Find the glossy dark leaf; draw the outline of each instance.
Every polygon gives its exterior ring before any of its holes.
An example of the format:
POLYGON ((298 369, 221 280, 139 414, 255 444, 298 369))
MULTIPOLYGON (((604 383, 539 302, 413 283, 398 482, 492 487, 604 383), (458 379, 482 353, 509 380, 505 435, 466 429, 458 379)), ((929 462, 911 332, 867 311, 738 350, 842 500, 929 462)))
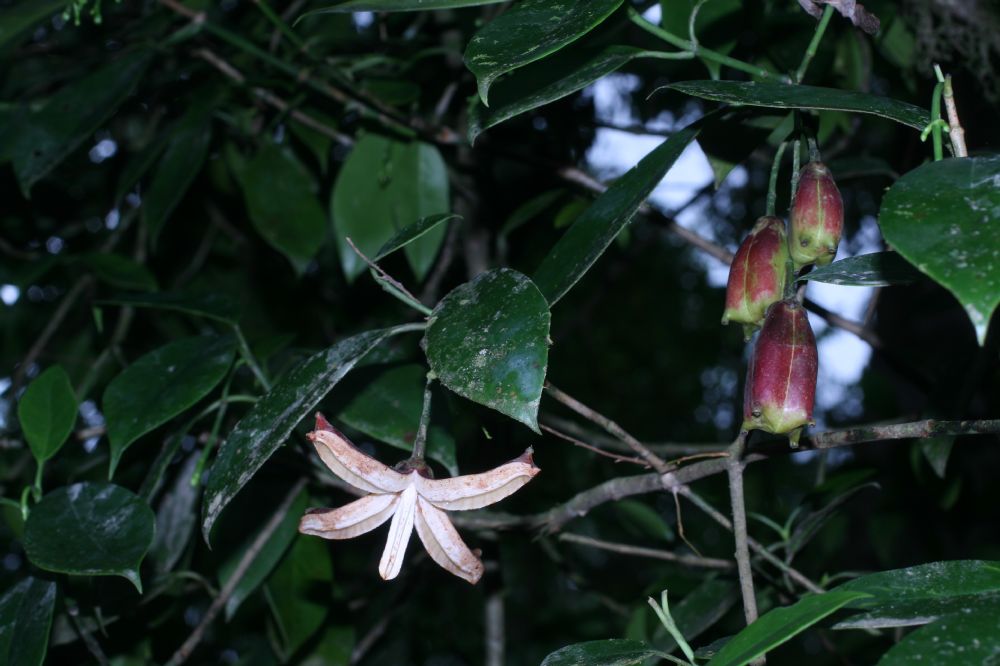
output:
POLYGON ((265 141, 253 159, 248 162, 240 173, 241 185, 251 221, 262 238, 290 261, 297 273, 301 273, 325 240, 327 223, 326 216, 317 197, 317 187, 310 173, 299 161, 288 147, 265 141))
POLYGON ((920 440, 919 445, 922 453, 925 459, 939 478, 945 479, 947 464, 956 438, 952 436, 940 436, 920 440))
POLYGON ((215 292, 196 294, 168 293, 146 294, 121 294, 111 298, 98 301, 97 304, 109 304, 135 307, 161 309, 175 311, 197 317, 205 318, 231 325, 235 324, 239 316, 239 307, 238 300, 227 294, 215 292))
POLYGON ((30 576, 9 589, 0 599, 0 663, 10 666, 40 666, 44 663, 49 641, 49 636, 57 592, 56 583, 30 576))
POLYGON ((807 513, 802 519, 797 522, 786 545, 787 551, 793 555, 802 550, 843 505, 847 503, 859 493, 868 490, 879 490, 880 486, 873 481, 865 484, 848 489, 834 496, 821 508, 815 511, 807 513))
POLYGON ((902 569, 880 572, 860 577, 835 588, 840 591, 863 592, 870 596, 851 603, 850 608, 866 609, 892 602, 915 601, 937 599, 967 595, 1000 592, 1000 561, 956 560, 935 562, 902 569))
POLYGON ((346 339, 304 361, 280 379, 266 395, 262 397, 238 423, 221 446, 208 478, 202 512, 202 532, 208 543, 212 527, 225 507, 266 461, 284 442, 298 423, 311 412, 328 391, 348 373, 360 359, 387 337, 395 333, 396 329, 382 329, 362 333, 346 339))
POLYGON ((670 84, 666 87, 693 96, 739 106, 743 105, 773 108, 835 110, 870 114, 889 119, 922 131, 930 122, 929 113, 922 108, 894 99, 853 91, 802 85, 796 85, 767 82, 746 82, 701 80, 670 84))
MULTIPOLYGON (((370 366, 359 372, 357 378, 367 380, 362 386, 354 387, 355 375, 345 382, 344 389, 349 385, 355 390, 336 413, 329 415, 372 437, 405 451, 411 451, 421 414, 427 370, 420 364, 403 364, 399 365, 370 366)), ((432 404, 432 421, 429 425, 426 444, 428 456, 444 465, 452 475, 458 475, 454 437, 436 416, 446 409, 445 403, 432 404)))
POLYGON ((609 639, 580 643, 564 647, 548 655, 543 661, 541 666, 630 666, 642 663, 646 660, 658 656, 658 652, 647 645, 639 641, 625 639, 609 639))
POLYGON ((142 589, 138 568, 154 538, 155 518, 149 507, 131 491, 113 484, 85 482, 57 489, 47 494, 31 510, 25 529, 24 545, 28 558, 35 566, 48 571, 78 575, 119 575, 129 580, 141 594, 142 589))
POLYGON ((916 663, 941 664, 995 664, 1000 651, 1000 601, 995 601, 991 606, 976 609, 971 612, 961 612, 943 618, 910 634, 887 652, 878 662, 879 666, 907 666, 916 663))
POLYGON ((17 37, 27 35, 28 30, 44 19, 50 17, 65 8, 66 4, 65 0, 21 0, 11 6, 5 7, 0 13, 0 48, 2 48, 17 37))
POLYGON ((647 155, 632 169, 617 180, 595 200, 553 247, 535 273, 533 279, 550 304, 555 304, 584 275, 631 219, 640 206, 668 171, 686 147, 698 134, 698 128, 688 127, 676 133, 647 155))
POLYGON ((23 192, 27 196, 32 186, 85 141, 109 118, 129 94, 150 62, 151 54, 145 51, 132 51, 124 54, 90 74, 72 82, 54 94, 40 110, 23 115, 12 136, 13 145, 9 147, 16 176, 23 192))
POLYGON ((153 174, 149 185, 143 194, 143 220, 148 226, 151 238, 155 243, 170 215, 184 196, 200 170, 207 155, 211 137, 211 107, 207 102, 196 106, 186 113, 171 132, 164 152, 153 174))
POLYGON ((431 368, 444 385, 458 394, 509 416, 538 432, 537 414, 547 366, 550 313, 545 299, 529 278, 511 269, 497 269, 480 275, 472 281, 459 286, 442 299, 433 311, 424 341, 424 345, 431 368))
POLYGON ((328 545, 319 539, 298 535, 282 561, 267 582, 266 588, 268 601, 277 623, 286 655, 292 655, 321 628, 333 603, 332 592, 333 569, 328 545))
POLYGON ((728 641, 709 662, 709 666, 741 666, 779 645, 853 601, 868 596, 862 592, 833 591, 822 594, 807 596, 790 606, 773 609, 759 618, 728 641))
POLYGON ((422 218, 400 230, 381 247, 371 260, 378 261, 399 249, 422 237, 442 223, 455 219, 462 219, 457 214, 443 213, 429 216, 422 218))
POLYGON ((127 257, 112 253, 93 253, 85 256, 83 260, 99 279, 108 284, 119 288, 138 291, 155 291, 158 287, 157 281, 151 272, 143 265, 127 257))
POLYGON ((889 600, 862 613, 850 616, 834 625, 832 629, 881 629, 924 625, 949 616, 970 616, 982 613, 987 613, 1000 606, 1000 590, 987 591, 980 594, 970 594, 937 598, 932 597, 897 601, 889 600))
POLYGON ((398 12, 448 9, 496 4, 505 0, 346 0, 325 7, 314 9, 303 14, 302 18, 320 14, 369 11, 386 12, 398 12))
POLYGON ((847 286, 888 286, 909 284, 921 278, 920 272, 895 252, 888 251, 867 254, 843 259, 815 269, 799 278, 800 282, 807 280, 847 286))
MULTIPOLYGON (((309 502, 307 493, 303 490, 294 500, 286 514, 237 584, 233 594, 226 602, 225 613, 227 620, 232 618, 242 603, 269 577, 296 536, 299 521, 307 509, 309 502)), ((249 546, 257 538, 257 532, 247 536, 245 540, 220 567, 219 574, 220 585, 225 585, 249 546)))
POLYGON ((190 453, 185 461, 177 470, 172 485, 165 491, 156 511, 156 533, 149 555, 155 574, 161 576, 173 570, 190 541, 197 518, 197 503, 201 493, 201 485, 191 483, 201 452, 197 450, 190 453))
POLYGON ((468 137, 470 143, 474 143, 477 137, 486 130, 516 116, 572 94, 608 74, 615 71, 633 59, 646 55, 649 51, 629 46, 610 46, 598 49, 588 45, 583 47, 571 46, 550 57, 517 70, 495 83, 490 90, 490 106, 486 108, 480 100, 475 100, 471 103, 468 137))
POLYGON ((480 29, 470 41, 465 52, 465 64, 477 78, 479 95, 483 103, 488 106, 488 95, 491 84, 501 75, 545 57, 581 37, 602 22, 621 5, 622 0, 568 0, 553 3, 549 0, 523 0, 480 29))
POLYGON ((61 366, 56 365, 49 368, 31 382, 18 404, 18 417, 22 430, 34 457, 40 463, 49 459, 58 452, 71 433, 77 418, 77 400, 68 376, 61 366))
POLYGON ((1000 156, 957 158, 928 163, 904 175, 889 190, 883 199, 879 215, 879 223, 886 240, 905 258, 926 274, 952 292, 965 309, 974 326, 980 345, 984 344, 990 319, 1000 301, 1000 165, 1000 156))
POLYGON ((113 475, 122 454, 134 441, 195 404, 215 388, 229 370, 235 353, 235 340, 230 336, 197 336, 176 340, 139 358, 110 382, 104 393, 103 404, 111 450, 109 477, 113 475))
MULTIPOLYGON (((404 143, 374 134, 365 134, 356 144, 339 172, 332 195, 331 208, 341 264, 349 280, 355 279, 366 267, 364 262, 344 240, 349 237, 362 253, 370 258, 377 253, 401 230, 431 216, 448 213, 450 209, 449 186, 446 165, 436 147, 420 142, 404 143)), ((417 278, 422 279, 429 270, 444 237, 445 228, 439 225, 429 229, 405 247, 407 259, 417 278)))

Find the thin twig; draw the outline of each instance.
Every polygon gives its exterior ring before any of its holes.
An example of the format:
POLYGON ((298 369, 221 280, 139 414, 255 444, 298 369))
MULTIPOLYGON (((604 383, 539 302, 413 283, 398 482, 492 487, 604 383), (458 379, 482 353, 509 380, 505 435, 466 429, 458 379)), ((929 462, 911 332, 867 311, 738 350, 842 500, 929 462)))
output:
POLYGON ((549 395, 576 413, 599 426, 628 445, 643 460, 660 474, 667 474, 672 468, 643 444, 615 422, 548 383, 546 383, 546 388, 549 395))
POLYGON ((669 551, 636 546, 607 541, 572 533, 561 533, 558 538, 562 541, 579 544, 612 552, 673 562, 693 567, 728 570, 733 568, 733 563, 727 560, 693 555, 679 554, 669 551))
POLYGON ((544 424, 545 423, 539 423, 541 430, 542 430, 582 448, 586 449, 602 456, 610 458, 616 462, 626 462, 638 465, 648 469, 649 465, 642 460, 636 457, 624 456, 606 451, 576 438, 544 424))
MULTIPOLYGON (((501 529, 527 526, 555 532, 568 522, 605 503, 632 496, 685 486, 698 480, 725 472, 727 467, 727 459, 714 459, 695 463, 675 470, 666 475, 651 473, 611 479, 579 493, 566 502, 539 513, 521 516, 486 512, 470 512, 454 518, 463 525, 475 529, 501 529)), ((747 464, 803 450, 832 448, 876 441, 923 438, 945 435, 1000 434, 1000 419, 971 421, 942 421, 928 420, 897 424, 878 424, 818 433, 801 440, 798 449, 792 449, 785 444, 769 447, 766 453, 754 452, 744 456, 743 462, 747 464)), ((752 539, 749 546, 754 549, 752 539)))
MULTIPOLYGON (((777 557, 752 537, 747 537, 747 545, 757 555, 783 572, 805 589, 814 593, 821 593, 825 590, 793 567, 777 557)), ((729 531, 734 530, 731 521, 686 485, 678 487, 678 492, 683 495, 717 523, 729 531)))
MULTIPOLYGON (((353 145, 353 138, 340 132, 310 115, 297 109, 293 109, 289 103, 267 90, 259 87, 249 88, 252 94, 273 107, 284 113, 288 113, 292 119, 345 146, 353 145)), ((225 76, 233 81, 242 85, 246 83, 245 76, 227 61, 210 49, 201 48, 194 51, 194 55, 204 60, 225 76)))
POLYGON ((682 541, 696 554, 701 556, 700 550, 696 548, 694 544, 687 538, 684 527, 682 514, 682 510, 679 498, 679 493, 676 488, 670 493, 673 496, 678 528, 678 533, 682 541))
POLYGON ((9 395, 15 396, 23 381, 27 372, 44 349, 54 334, 73 307, 80 296, 94 284, 94 278, 89 275, 79 280, 65 295, 48 321, 45 327, 16 369, 9 390, 9 395))
MULTIPOLYGON (((539 417, 545 424, 580 438, 584 438, 609 451, 630 451, 629 447, 618 439, 602 433, 591 431, 572 420, 546 413, 539 417)), ((645 446, 651 451, 662 457, 695 455, 708 452, 724 454, 728 444, 715 444, 668 442, 644 442, 645 446)))
POLYGON ((287 514, 293 502, 306 485, 306 478, 296 482, 276 509, 274 513, 251 544, 240 560, 218 595, 209 606, 201 620, 186 640, 171 657, 165 666, 179 666, 187 660, 200 642, 211 623, 226 604, 245 574, 287 514))
POLYGON ((743 486, 743 464, 742 459, 746 436, 746 432, 742 430, 730 448, 727 463, 727 472, 729 483, 733 530, 735 541, 735 557, 737 564, 745 618, 747 626, 751 624, 758 618, 758 613, 750 561, 743 486))
POLYGON ((345 240, 356 254, 368 265, 376 282, 388 293, 428 317, 432 314, 432 310, 423 304, 398 281, 390 275, 376 263, 367 257, 355 244, 350 237, 345 237, 345 240))

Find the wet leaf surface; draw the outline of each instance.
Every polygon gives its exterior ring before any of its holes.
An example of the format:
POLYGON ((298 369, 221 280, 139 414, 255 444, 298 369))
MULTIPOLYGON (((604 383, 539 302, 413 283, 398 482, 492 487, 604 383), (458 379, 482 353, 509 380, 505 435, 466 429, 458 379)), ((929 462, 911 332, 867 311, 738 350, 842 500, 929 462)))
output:
POLYGON ((550 316, 547 303, 538 288, 525 276, 510 269, 496 269, 458 287, 441 300, 432 314, 424 341, 430 367, 444 385, 458 394, 509 416, 538 432, 537 413, 548 361, 548 339, 550 316))
POLYGON ((48 493, 32 509, 25 528, 24 546, 29 560, 43 570, 76 575, 117 575, 127 578, 141 594, 142 586, 139 576, 139 566, 154 538, 155 516, 146 503, 128 489, 109 483, 83 482, 60 488, 48 493))
POLYGON ((1000 156, 969 158, 957 158, 928 163, 902 176, 886 193, 879 214, 879 223, 886 241, 921 271, 949 290, 964 307, 974 327, 980 344, 985 342, 988 323, 1000 300, 1000 156))

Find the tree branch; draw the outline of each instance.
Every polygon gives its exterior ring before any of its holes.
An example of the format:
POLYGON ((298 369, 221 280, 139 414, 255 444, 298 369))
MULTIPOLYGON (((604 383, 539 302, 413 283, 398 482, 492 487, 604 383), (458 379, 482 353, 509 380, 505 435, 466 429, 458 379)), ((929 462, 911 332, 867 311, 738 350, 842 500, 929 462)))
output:
POLYGON ((732 525, 735 542, 735 556, 738 572, 746 624, 749 625, 756 621, 758 614, 750 561, 743 486, 743 464, 742 460, 747 432, 742 430, 730 448, 726 467, 729 484, 732 518, 732 525))
POLYGON ((294 484, 268 521, 246 551, 217 597, 213 601, 198 624, 186 640, 171 657, 165 666, 179 666, 187 660, 202 639, 208 627, 226 604, 247 571, 287 514, 294 500, 306 485, 306 479, 302 478, 294 484))
POLYGON ((569 542, 617 553, 673 562, 693 567, 728 570, 733 569, 733 563, 727 560, 693 555, 684 555, 665 550, 642 547, 601 540, 573 533, 561 533, 558 537, 560 541, 569 542))

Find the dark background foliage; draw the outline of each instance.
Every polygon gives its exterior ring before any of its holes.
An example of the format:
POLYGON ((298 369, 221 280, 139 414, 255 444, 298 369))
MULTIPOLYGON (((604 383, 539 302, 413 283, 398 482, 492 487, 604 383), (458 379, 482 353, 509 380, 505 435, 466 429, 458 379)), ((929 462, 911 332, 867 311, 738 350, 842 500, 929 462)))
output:
MULTIPOLYGON (((349 499, 311 459, 302 423, 221 516, 209 549, 200 537, 198 496, 190 478, 214 432, 225 438, 249 406, 232 402, 213 431, 213 418, 185 423, 220 395, 221 385, 140 438, 125 451, 112 481, 138 492, 164 446, 179 441, 159 486, 142 496, 157 513, 157 540, 142 566, 143 595, 122 577, 44 574, 27 559, 18 501, 36 469, 16 419, 17 401, 29 381, 56 363, 65 369, 82 408, 73 437, 44 469, 44 493, 81 481, 106 482, 110 445, 102 429, 107 383, 145 354, 188 335, 232 333, 227 323, 179 311, 114 304, 121 294, 154 287, 161 293, 209 295, 238 315, 239 329, 272 382, 305 356, 358 332, 418 319, 368 277, 346 280, 331 218, 331 197, 353 141, 371 135, 436 144, 447 166, 450 211, 457 213, 428 277, 416 276, 401 252, 381 263, 428 305, 486 269, 507 266, 530 275, 593 196, 566 169, 590 170, 587 153, 610 120, 596 112, 593 93, 575 93, 489 129, 471 146, 464 140, 477 83, 461 59, 471 35, 500 11, 497 5, 435 12, 299 15, 323 3, 186 2, 226 35, 192 23, 167 1, 104 2, 97 23, 86 4, 78 26, 50 1, 34 20, 14 24, 32 2, 2 1, 0 13, 0 219, 2 488, 3 589, 30 573, 60 582, 48 661, 83 664, 102 654, 115 664, 165 662, 195 626, 233 565, 297 479, 309 476, 307 492, 239 608, 213 623, 195 652, 194 662, 259 663, 482 664, 495 606, 502 605, 506 664, 534 664, 569 642, 627 636, 669 644, 644 600, 667 587, 676 603, 700 589, 699 617, 718 616, 694 644, 734 634, 743 626, 735 575, 580 547, 542 529, 460 529, 488 567, 474 588, 438 569, 413 543, 400 579, 384 584, 375 571, 384 531, 332 544, 292 534, 303 506, 338 506, 349 499), (69 119, 121 84, 123 101, 98 127, 45 140, 23 132, 33 106, 115 62, 135 63, 151 59, 134 81, 94 80, 63 101, 69 119), (15 164, 35 150, 69 150, 65 159, 25 192, 15 164), (504 227, 526 202, 550 192, 551 202, 513 231, 504 227), (282 228, 306 248, 302 259, 260 230, 282 228), (284 15, 302 49, 266 18, 269 10, 284 15), (321 121, 335 140, 295 120, 292 108, 321 121), (110 251, 123 261, 109 268, 90 255, 110 251), (295 162, 282 176, 275 171, 283 153, 295 162), (237 41, 246 40, 267 57, 254 56, 237 41)), ((676 210, 639 216, 552 312, 548 380, 645 440, 719 447, 733 438, 740 421, 746 346, 735 327, 719 327, 724 293, 709 275, 721 265, 668 230, 676 210)), ((831 455, 780 456, 747 469, 747 508, 781 524, 798 508, 820 509, 845 490, 873 481, 848 499, 795 558, 795 567, 817 580, 944 559, 1000 559, 996 514, 1000 452, 994 436, 951 440, 868 443, 831 455), (948 468, 937 474, 929 461, 943 454, 948 468)), ((817 415, 823 429, 869 422, 995 417, 1000 398, 995 329, 981 348, 959 302, 929 279, 880 290, 865 323, 879 341, 859 381, 817 415)), ((987 2, 873 2, 883 30, 872 38, 835 15, 810 70, 807 83, 866 91, 928 107, 934 80, 928 56, 952 75, 971 151, 997 150, 997 31, 988 32, 973 60, 962 36, 999 17, 987 2)), ((435 420, 462 473, 484 471, 532 447, 542 475, 496 509, 513 514, 536 514, 606 480, 640 471, 543 434, 440 388, 434 392, 435 420)), ((886 187, 930 156, 917 131, 874 116, 825 111, 809 116, 845 196, 847 251, 864 248, 886 187)), ((396 426, 392 405, 420 405, 423 354, 414 336, 393 338, 320 403, 366 450, 390 464, 405 455, 369 429, 396 426), (394 371, 408 367, 386 398, 362 393, 394 371)), ((716 2, 703 8, 700 42, 782 73, 795 70, 816 23, 792 1, 716 2)), ((732 123, 703 136, 702 149, 716 157, 749 142, 736 177, 693 194, 699 231, 731 252, 763 211, 774 148, 746 124, 732 123)), ((717 105, 657 87, 708 76, 701 60, 639 59, 620 70, 634 76, 618 100, 641 134, 656 135, 666 112, 673 131, 717 105)), ((563 528, 575 534, 688 553, 671 494, 657 493, 606 504, 563 528)), ((892 635, 821 630, 800 636, 770 656, 773 663, 871 663, 892 644, 892 635)), ((705 556, 731 558, 731 535, 682 500, 683 534, 705 556)), ((587 46, 629 44, 662 51, 663 45, 629 21, 623 7, 585 38, 587 46)), ((757 581, 764 609, 792 599, 777 569, 757 581)), ((595 429, 543 396, 541 422, 564 425, 571 417, 589 442, 595 429)), ((264 391, 245 364, 228 379, 231 394, 261 395, 264 391)), ((663 21, 683 34, 692 3, 663 1, 663 21)), ((697 483, 701 496, 728 513, 723 475, 697 483)), ((780 538, 764 522, 751 518, 750 533, 766 544, 780 538)), ((137 395, 129 410, 154 409, 158 396, 137 395)), ((787 210, 788 178, 778 187, 779 211, 787 210)))

